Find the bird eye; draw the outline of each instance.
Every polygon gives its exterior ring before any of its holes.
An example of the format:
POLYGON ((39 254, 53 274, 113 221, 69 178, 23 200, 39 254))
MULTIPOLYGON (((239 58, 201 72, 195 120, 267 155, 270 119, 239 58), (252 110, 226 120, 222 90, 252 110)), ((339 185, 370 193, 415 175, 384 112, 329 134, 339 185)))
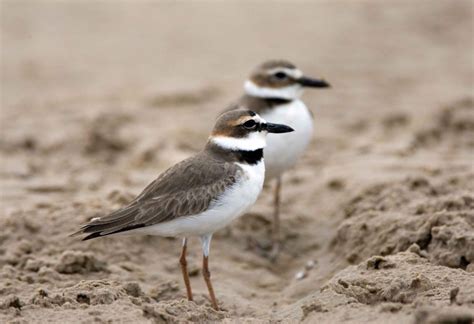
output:
POLYGON ((251 119, 247 121, 243 124, 244 127, 248 129, 252 129, 255 128, 256 124, 256 122, 252 119, 251 119))
POLYGON ((287 76, 287 74, 283 72, 278 72, 273 75, 278 79, 285 79, 287 76))

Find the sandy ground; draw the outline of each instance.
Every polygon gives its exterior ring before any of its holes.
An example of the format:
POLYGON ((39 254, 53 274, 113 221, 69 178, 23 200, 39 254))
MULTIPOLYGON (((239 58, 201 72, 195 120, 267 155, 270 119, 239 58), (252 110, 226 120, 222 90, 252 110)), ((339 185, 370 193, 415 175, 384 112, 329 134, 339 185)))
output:
POLYGON ((220 4, 209 2, 191 4, 111 2, 1 2, 1 97, 0 322, 16 323, 165 322, 206 322, 407 323, 471 323, 474 313, 474 135, 472 1, 328 1, 311 3, 271 3, 220 4), (242 92, 242 83, 251 68, 267 58, 288 58, 310 75, 324 77, 334 86, 331 90, 307 92, 303 97, 315 115, 316 134, 305 157, 284 180, 283 216, 284 250, 276 265, 264 258, 258 247, 269 245, 271 191, 266 189, 252 211, 215 236, 211 250, 211 267, 215 288, 223 310, 215 313, 210 307, 200 270, 200 244, 191 239, 190 266, 196 302, 186 302, 178 264, 180 240, 151 237, 113 237, 84 242, 68 237, 81 223, 124 204, 165 168, 201 149, 217 113, 242 92))

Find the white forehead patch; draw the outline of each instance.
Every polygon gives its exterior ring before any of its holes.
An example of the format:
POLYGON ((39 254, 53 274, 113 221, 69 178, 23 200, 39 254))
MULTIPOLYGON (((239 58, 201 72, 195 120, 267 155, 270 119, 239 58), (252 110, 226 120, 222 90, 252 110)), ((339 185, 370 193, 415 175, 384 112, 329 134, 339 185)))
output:
POLYGON ((255 114, 256 115, 252 117, 253 120, 258 123, 263 123, 265 124, 266 122, 267 121, 260 116, 261 115, 255 114))
POLYGON ((247 94, 251 96, 265 98, 278 98, 283 99, 292 100, 300 98, 303 91, 303 87, 298 84, 291 85, 286 87, 280 88, 260 87, 250 80, 247 80, 244 85, 244 89, 247 94))
POLYGON ((280 72, 282 72, 293 78, 297 79, 303 76, 303 74, 300 70, 295 68, 295 69, 279 67, 271 69, 270 68, 267 72, 269 75, 274 74, 280 72))

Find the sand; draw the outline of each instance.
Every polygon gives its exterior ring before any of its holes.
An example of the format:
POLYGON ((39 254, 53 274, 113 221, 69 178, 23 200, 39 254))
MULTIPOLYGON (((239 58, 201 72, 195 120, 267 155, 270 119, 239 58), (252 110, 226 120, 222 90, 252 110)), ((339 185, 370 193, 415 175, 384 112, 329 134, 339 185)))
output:
POLYGON ((1 83, 0 172, 1 194, 0 225, 0 323, 88 323, 92 322, 181 323, 185 322, 264 323, 471 323, 474 316, 474 80, 471 1, 330 1, 310 3, 179 3, 33 2, 1 1, 1 83), (242 91, 242 83, 251 68, 267 58, 289 58, 309 75, 325 78, 333 85, 332 89, 306 92, 303 97, 315 116, 315 133, 307 154, 284 179, 282 217, 284 248, 276 264, 264 257, 269 247, 271 223, 271 187, 267 187, 251 211, 213 237, 210 266, 221 311, 212 311, 201 274, 200 244, 196 238, 190 241, 189 264, 196 302, 187 302, 179 268, 180 241, 176 239, 119 236, 84 242, 67 236, 89 219, 122 206, 163 170, 202 148, 216 115, 242 91))

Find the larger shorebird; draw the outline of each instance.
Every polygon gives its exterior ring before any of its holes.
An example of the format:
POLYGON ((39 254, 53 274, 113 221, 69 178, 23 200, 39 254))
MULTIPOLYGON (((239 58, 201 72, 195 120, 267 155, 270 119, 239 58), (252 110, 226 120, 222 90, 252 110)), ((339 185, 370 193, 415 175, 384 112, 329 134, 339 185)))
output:
POLYGON ((266 182, 276 178, 274 196, 274 204, 272 238, 272 250, 269 256, 275 260, 280 250, 281 241, 280 234, 280 197, 282 178, 283 173, 294 166, 307 148, 313 133, 313 116, 300 98, 305 88, 325 88, 330 87, 329 83, 322 79, 311 78, 306 76, 292 63, 282 60, 272 60, 259 65, 252 73, 244 85, 245 94, 232 104, 228 110, 243 106, 257 113, 265 119, 271 122, 286 124, 294 128, 295 132, 281 136, 268 136, 265 150, 266 182))
POLYGON ((126 206, 113 212, 107 216, 94 218, 73 235, 85 234, 84 240, 120 233, 141 234, 183 238, 180 262, 188 299, 193 300, 192 292, 188 274, 186 258, 187 238, 191 236, 197 236, 201 239, 203 255, 203 276, 207 286, 213 308, 219 310, 210 278, 208 263, 211 238, 214 232, 222 228, 242 214, 255 202, 263 186, 265 170, 263 159, 263 149, 266 144, 266 133, 284 133, 294 131, 289 126, 268 123, 254 112, 246 110, 235 110, 223 114, 219 117, 204 149, 196 155, 181 162, 167 170, 145 188, 143 192, 126 206))

